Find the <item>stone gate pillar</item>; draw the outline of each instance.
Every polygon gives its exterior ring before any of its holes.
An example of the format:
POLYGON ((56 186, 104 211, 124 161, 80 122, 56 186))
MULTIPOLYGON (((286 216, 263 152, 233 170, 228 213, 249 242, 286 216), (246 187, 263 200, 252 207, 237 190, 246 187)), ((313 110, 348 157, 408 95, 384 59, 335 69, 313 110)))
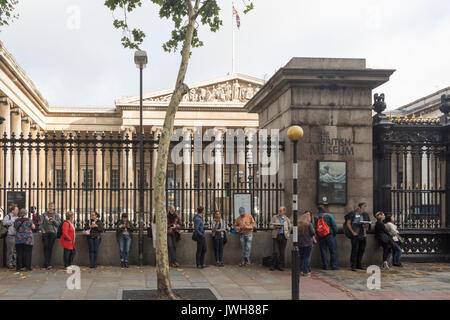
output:
MULTIPOLYGON (((341 204, 328 204, 329 212, 334 213, 338 223, 343 222, 346 213, 357 206, 358 202, 366 201, 371 214, 373 210, 373 170, 372 147, 372 90, 388 81, 394 70, 368 69, 364 59, 293 58, 285 67, 281 68, 247 104, 246 109, 250 112, 259 114, 260 129, 280 129, 280 141, 285 141, 285 151, 280 154, 280 179, 285 188, 284 199, 289 215, 292 211, 292 143, 286 138, 286 132, 291 125, 301 125, 304 131, 304 137, 299 141, 298 158, 299 170, 298 174, 299 212, 310 210, 315 215, 318 202, 318 161, 341 160, 346 161, 347 171, 346 202, 341 204)), ((330 201, 327 197, 322 197, 322 201, 330 201)))

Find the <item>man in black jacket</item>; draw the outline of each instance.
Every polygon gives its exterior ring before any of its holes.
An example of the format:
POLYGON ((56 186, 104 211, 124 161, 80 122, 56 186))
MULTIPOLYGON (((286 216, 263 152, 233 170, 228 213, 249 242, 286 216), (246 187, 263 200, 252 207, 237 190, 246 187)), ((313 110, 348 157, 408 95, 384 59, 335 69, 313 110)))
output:
POLYGON ((367 212, 366 213, 367 205, 365 202, 360 202, 356 210, 349 214, 345 218, 347 227, 350 231, 352 235, 351 241, 352 247, 350 260, 351 266, 351 270, 354 271, 357 269, 365 270, 362 264, 362 260, 366 246, 367 231, 370 230, 370 225, 371 221, 367 212))

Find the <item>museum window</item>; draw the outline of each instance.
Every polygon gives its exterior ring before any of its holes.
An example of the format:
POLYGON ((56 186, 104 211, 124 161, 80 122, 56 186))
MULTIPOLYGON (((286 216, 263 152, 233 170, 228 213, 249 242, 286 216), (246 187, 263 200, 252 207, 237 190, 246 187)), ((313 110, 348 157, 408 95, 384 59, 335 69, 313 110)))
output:
POLYGON ((92 191, 93 187, 93 170, 91 169, 83 169, 83 190, 88 191, 92 191))
POLYGON ((120 188, 120 170, 111 170, 111 187, 114 191, 118 191, 120 188))
POLYGON ((63 189, 65 184, 65 170, 58 169, 57 171, 56 169, 56 188, 59 189, 63 189))
MULTIPOLYGON (((148 188, 149 184, 148 183, 148 173, 147 175, 148 171, 146 170, 144 170, 144 188, 148 188)), ((141 175, 140 174, 140 170, 138 170, 137 173, 138 174, 137 185, 136 187, 139 188, 140 186, 140 179, 141 175)))

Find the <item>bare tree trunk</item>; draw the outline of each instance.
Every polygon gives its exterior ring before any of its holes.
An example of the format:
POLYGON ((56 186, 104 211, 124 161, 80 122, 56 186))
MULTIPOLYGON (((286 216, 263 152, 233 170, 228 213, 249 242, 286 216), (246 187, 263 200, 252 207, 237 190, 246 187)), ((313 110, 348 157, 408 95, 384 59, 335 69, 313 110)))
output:
POLYGON ((165 204, 166 204, 166 174, 170 143, 173 130, 175 117, 178 107, 183 96, 190 90, 184 83, 191 51, 191 47, 195 26, 195 17, 192 11, 187 28, 186 35, 181 54, 182 58, 174 92, 166 112, 165 120, 160 139, 158 149, 158 155, 154 180, 155 189, 154 194, 155 209, 157 230, 156 252, 157 285, 160 298, 178 299, 172 291, 169 276, 168 248, 167 247, 167 220, 165 204))

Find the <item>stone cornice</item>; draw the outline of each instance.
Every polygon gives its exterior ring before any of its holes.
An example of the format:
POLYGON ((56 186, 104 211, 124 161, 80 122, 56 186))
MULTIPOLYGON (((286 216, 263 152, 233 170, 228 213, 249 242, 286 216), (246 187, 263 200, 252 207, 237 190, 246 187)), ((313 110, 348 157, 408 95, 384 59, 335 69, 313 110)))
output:
POLYGON ((32 81, 25 72, 19 65, 15 59, 6 49, 2 42, 0 40, 0 68, 8 74, 12 76, 11 79, 18 79, 15 82, 18 87, 27 95, 30 100, 35 102, 36 107, 45 115, 48 110, 48 103, 40 92, 36 87, 32 81))
MULTIPOLYGON (((349 87, 360 87, 373 89, 388 81, 390 76, 396 71, 389 69, 370 69, 362 67, 360 59, 356 60, 360 66, 357 68, 347 68, 347 64, 343 65, 347 69, 342 69, 338 66, 325 69, 319 69, 312 63, 313 67, 308 68, 306 65, 315 59, 310 59, 294 58, 286 67, 279 69, 275 74, 255 95, 244 107, 248 112, 255 113, 264 108, 271 101, 283 93, 289 88, 297 86, 308 87, 321 87, 323 86, 332 88, 349 87), (297 67, 292 61, 295 59, 300 62, 297 67)), ((316 59, 329 62, 338 64, 342 59, 316 59)))

